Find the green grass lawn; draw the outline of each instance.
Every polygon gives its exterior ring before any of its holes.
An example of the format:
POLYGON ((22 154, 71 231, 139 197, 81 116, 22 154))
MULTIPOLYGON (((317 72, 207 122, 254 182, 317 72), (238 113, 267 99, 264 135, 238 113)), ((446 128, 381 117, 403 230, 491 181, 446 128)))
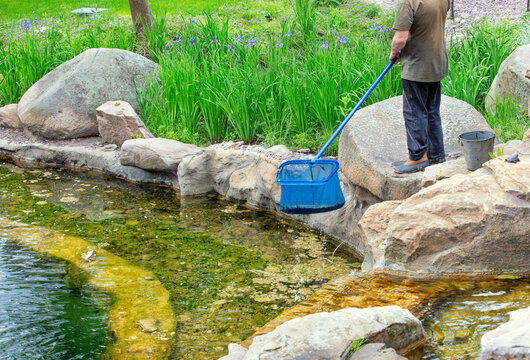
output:
MULTIPOLYGON (((73 10, 84 7, 109 8, 108 14, 118 16, 130 16, 129 4, 127 0, 101 0, 97 1, 89 0, 73 0, 66 2, 62 0, 49 0, 45 1, 39 0, 0 0, 0 22, 19 22, 26 18, 32 19, 36 17, 39 19, 45 18, 60 17, 68 14, 73 10)), ((174 0, 170 1, 164 0, 149 0, 149 4, 155 16, 183 14, 197 14, 209 11, 215 11, 224 6, 240 2, 236 0, 223 0, 219 1, 209 0, 174 0)))

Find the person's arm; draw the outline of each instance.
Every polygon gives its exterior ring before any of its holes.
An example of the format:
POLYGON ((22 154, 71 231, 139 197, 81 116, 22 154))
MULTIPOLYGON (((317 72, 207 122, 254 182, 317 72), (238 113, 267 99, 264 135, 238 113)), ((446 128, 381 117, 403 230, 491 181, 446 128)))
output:
POLYGON ((400 52, 405 46, 409 35, 409 31, 407 30, 396 30, 392 41, 391 50, 390 54, 389 59, 390 60, 397 58, 396 63, 400 61, 401 57, 400 52))

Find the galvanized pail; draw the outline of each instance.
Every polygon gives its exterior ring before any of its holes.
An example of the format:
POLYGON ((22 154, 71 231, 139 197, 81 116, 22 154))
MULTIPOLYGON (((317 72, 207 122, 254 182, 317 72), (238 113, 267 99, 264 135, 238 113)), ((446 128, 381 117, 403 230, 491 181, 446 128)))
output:
POLYGON ((465 158, 468 170, 473 171, 479 169, 486 161, 490 160, 490 155, 488 154, 493 152, 495 137, 494 133, 487 131, 471 131, 459 135, 460 144, 462 145, 465 158))

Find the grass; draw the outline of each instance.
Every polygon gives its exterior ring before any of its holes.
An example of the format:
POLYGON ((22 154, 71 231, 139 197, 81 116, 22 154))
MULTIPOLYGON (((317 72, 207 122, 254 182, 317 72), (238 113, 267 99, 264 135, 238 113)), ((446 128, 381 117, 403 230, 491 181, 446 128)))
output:
MULTIPOLYGON (((309 148, 316 152, 387 64, 387 56, 392 34, 389 30, 394 15, 382 12, 380 8, 355 2, 347 5, 321 7, 322 1, 292 0, 292 9, 285 10, 283 2, 226 3, 218 10, 224 14, 239 10, 238 17, 212 15, 156 17, 145 50, 153 60, 160 64, 159 79, 138 95, 142 111, 141 116, 150 130, 159 136, 203 145, 224 140, 243 140, 249 143, 285 144, 292 148, 309 148)), ((21 96, 36 80, 61 63, 92 47, 114 47, 133 51, 142 47, 136 41, 130 20, 100 14, 96 19, 69 17, 58 19, 34 20, 4 26, 5 34, 0 40, 0 106, 18 101, 21 96)), ((495 26, 485 23, 472 29, 460 41, 451 41, 449 54, 450 74, 442 83, 442 93, 468 102, 483 113, 502 141, 520 138, 529 122, 516 108, 508 103, 499 105, 495 115, 484 110, 484 98, 501 63, 525 38, 530 22, 528 17, 519 27, 505 24, 495 26)), ((391 70, 366 101, 365 106, 400 94, 399 68, 391 70)), ((338 146, 334 143, 327 154, 336 154, 338 146)), ((157 2, 149 1, 156 10, 157 2)))
MULTIPOLYGON (((121 17, 130 17, 130 12, 128 0, 71 0, 66 2, 61 0, 48 0, 46 1, 34 0, 23 1, 19 0, 0 0, 0 23, 13 22, 17 22, 21 21, 25 18, 31 19, 55 18, 61 17, 76 9, 85 7, 102 8, 107 8, 110 15, 121 17)), ((206 12, 214 12, 225 6, 236 3, 235 0, 214 1, 208 0, 196 0, 192 1, 180 0, 164 1, 166 0, 148 0, 152 13, 158 16, 176 14, 194 15, 206 12)))
POLYGON ((365 339, 357 339, 359 340, 354 340, 351 345, 351 346, 348 351, 347 354, 346 358, 348 359, 365 343, 365 339))

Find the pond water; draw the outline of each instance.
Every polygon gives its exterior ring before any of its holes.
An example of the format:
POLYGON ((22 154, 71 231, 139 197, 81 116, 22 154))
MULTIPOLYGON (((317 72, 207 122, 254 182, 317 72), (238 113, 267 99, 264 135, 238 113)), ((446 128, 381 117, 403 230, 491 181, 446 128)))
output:
POLYGON ((483 334, 496 328, 509 320, 509 314, 517 309, 530 307, 530 281, 526 279, 508 279, 504 280, 496 280, 462 283, 462 292, 455 289, 444 297, 434 300, 428 305, 429 309, 423 320, 424 327, 428 336, 428 341, 422 350, 414 358, 425 360, 465 360, 478 359, 480 355, 480 341, 483 334))
POLYGON ((105 350, 107 327, 107 317, 97 307, 109 303, 108 296, 93 290, 88 293, 85 289, 68 285, 69 265, 65 263, 7 241, 0 233, 0 347, 3 359, 99 359, 105 350))
MULTIPOLYGON (((309 230, 295 222, 213 197, 181 198, 173 192, 145 188, 45 171, 31 171, 17 174, 0 165, 0 217, 60 231, 67 234, 78 236, 153 272, 169 291, 177 322, 174 350, 170 359, 215 359, 226 354, 226 345, 231 342, 240 342, 284 310, 301 302, 328 280, 357 271, 360 259, 329 238, 309 230)), ((441 298, 434 299, 425 305, 423 320, 429 339, 423 348, 410 355, 409 359, 476 359, 480 350, 480 338, 484 332, 494 328, 507 320, 510 312, 518 308, 530 306, 529 279, 503 280, 454 282, 441 298)), ((56 287, 84 295, 76 298, 89 304, 96 297, 91 289, 75 290, 63 283, 63 272, 56 287)), ((37 267, 44 273, 55 274, 60 263, 48 257, 32 253, 40 259, 37 267)), ((44 317, 51 306, 43 295, 41 309, 33 310, 29 299, 26 312, 34 311, 36 318, 44 317)), ((51 336, 40 351, 51 350, 52 338, 62 339, 66 334, 58 333, 51 336)), ((102 301, 96 301, 100 313, 105 314, 109 305, 102 301)), ((105 329, 91 324, 82 317, 83 329, 105 329)), ((10 333, 0 332, 0 341, 13 341, 10 333)), ((28 251, 4 240, 2 247, 28 251)), ((98 343, 91 346, 95 349, 106 342, 100 332, 98 343)), ((7 268, 6 256, 0 256, 0 269, 7 268)), ((40 342, 40 334, 34 333, 35 342, 40 342)), ((382 306, 386 299, 374 299, 382 306)), ((31 327, 21 320, 19 327, 31 327)), ((39 283, 28 286, 36 291, 39 283)), ((85 353, 80 352, 75 355, 82 359, 85 353)), ((417 287, 425 287, 427 283, 418 283, 417 287)), ((397 291, 390 288, 379 293, 397 291)), ((23 277, 13 282, 24 283, 23 277)), ((93 304, 90 313, 95 314, 93 304)))
POLYGON ((176 341, 171 359, 212 359, 226 354, 226 345, 231 342, 240 342, 285 309, 303 300, 328 280, 351 272, 360 266, 359 259, 327 237, 308 230, 295 222, 212 197, 181 199, 171 191, 149 190, 120 183, 113 183, 49 172, 33 171, 17 174, 4 167, 0 167, 0 215, 9 219, 60 231, 67 234, 78 236, 137 265, 151 270, 169 291, 177 321, 176 341))

